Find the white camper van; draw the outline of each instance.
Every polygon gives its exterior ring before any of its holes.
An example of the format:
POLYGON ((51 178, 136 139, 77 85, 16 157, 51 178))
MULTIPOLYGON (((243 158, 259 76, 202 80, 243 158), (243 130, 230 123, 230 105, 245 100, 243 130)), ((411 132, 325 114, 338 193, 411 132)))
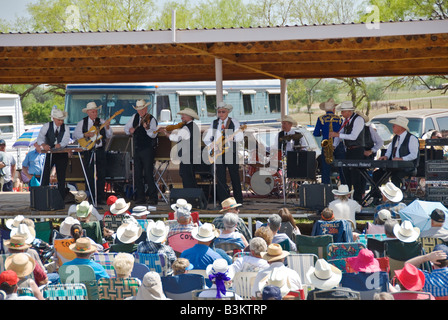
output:
POLYGON ((6 152, 12 154, 16 160, 17 165, 16 166, 17 169, 21 168, 21 164, 28 149, 13 148, 12 146, 25 130, 23 114, 19 95, 15 94, 6 94, 0 93, 0 139, 4 139, 6 143, 6 152))

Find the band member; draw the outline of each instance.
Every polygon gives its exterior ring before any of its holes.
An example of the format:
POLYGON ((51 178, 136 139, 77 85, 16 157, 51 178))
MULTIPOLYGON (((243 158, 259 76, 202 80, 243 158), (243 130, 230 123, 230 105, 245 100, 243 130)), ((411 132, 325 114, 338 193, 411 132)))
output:
POLYGON ((238 120, 229 117, 229 113, 234 109, 232 105, 221 102, 217 108, 218 118, 214 120, 212 124, 206 133, 203 140, 208 149, 212 150, 215 144, 223 137, 229 137, 234 134, 233 141, 225 140, 225 145, 229 147, 224 153, 216 158, 217 196, 218 200, 221 202, 230 197, 226 176, 226 168, 228 169, 232 185, 233 195, 237 202, 238 203, 243 203, 243 199, 239 171, 239 165, 237 149, 237 142, 243 141, 244 137, 243 132, 239 130, 240 124, 238 120))
MULTIPOLYGON (((413 161, 414 165, 414 168, 393 169, 391 175, 391 180, 394 185, 399 188, 402 188, 403 183, 402 179, 412 173, 418 165, 419 159, 419 143, 418 138, 409 132, 408 123, 408 119, 402 116, 399 116, 394 119, 390 120, 389 123, 393 124, 392 131, 393 129, 394 136, 386 151, 385 155, 379 158, 378 160, 388 160, 409 161, 413 161)), ((373 174, 374 181, 378 181, 383 174, 385 169, 378 169, 373 174)))
POLYGON ((149 196, 148 204, 155 205, 158 203, 158 197, 157 188, 155 184, 153 172, 154 172, 154 166, 155 150, 157 146, 157 120, 150 114, 149 114, 147 109, 150 104, 145 102, 145 100, 138 100, 133 108, 138 112, 127 122, 124 128, 125 133, 134 137, 134 179, 136 190, 136 204, 146 204, 146 194, 149 196), (148 188, 147 192, 145 193, 145 182, 148 188))
MULTIPOLYGON (((35 146, 38 152, 47 151, 54 149, 66 148, 69 143, 70 139, 70 130, 68 126, 64 124, 64 120, 67 116, 67 112, 54 108, 52 108, 51 115, 52 121, 44 124, 41 129, 37 138, 35 146)), ((58 186, 58 189, 61 195, 62 199, 65 199, 66 193, 65 187, 66 171, 68 160, 68 153, 63 152, 61 153, 47 153, 45 161, 43 174, 41 184, 43 186, 48 186, 50 179, 50 173, 53 166, 55 166, 58 186)))
POLYGON ((201 135, 199 127, 194 121, 194 119, 199 119, 199 117, 195 111, 190 108, 186 108, 176 113, 181 115, 181 127, 170 132, 165 129, 158 130, 164 133, 170 140, 177 143, 178 156, 180 160, 179 169, 179 174, 182 178, 183 188, 197 188, 197 184, 194 167, 195 164, 201 164, 201 135))
MULTIPOLYGON (((352 101, 343 101, 336 109, 340 111, 344 121, 339 132, 333 132, 329 133, 329 138, 336 138, 334 142, 335 148, 342 140, 346 151, 345 158, 349 160, 360 160, 364 159, 364 129, 365 123, 363 118, 358 114, 354 112, 355 110, 352 101)), ((353 199, 361 203, 364 193, 361 173, 357 170, 353 170, 349 168, 344 168, 343 172, 347 183, 354 191, 353 195, 353 199)))
MULTIPOLYGON (((322 140, 329 139, 329 132, 334 131, 338 132, 342 124, 342 118, 338 115, 335 114, 335 110, 336 104, 332 98, 331 98, 325 102, 320 103, 319 108, 327 113, 318 117, 313 134, 314 136, 318 137, 322 136, 322 140)), ((321 165, 320 169, 321 173, 321 179, 322 183, 326 184, 330 184, 331 166, 326 160, 324 154, 324 150, 322 147, 321 160, 321 165)), ((338 149, 333 151, 333 158, 339 159, 344 156, 345 153, 342 144, 338 144, 338 149)))
POLYGON ((286 115, 276 121, 281 121, 281 128, 282 130, 278 133, 276 141, 278 141, 278 149, 282 151, 282 146, 284 153, 289 151, 293 151, 306 150, 308 145, 306 140, 301 133, 295 130, 294 128, 297 127, 297 123, 290 115, 286 115), (291 139, 288 139, 287 136, 291 136, 291 139))
MULTIPOLYGON (((91 199, 94 200, 96 194, 96 204, 106 204, 105 185, 106 169, 107 165, 105 145, 106 147, 106 139, 110 139, 114 133, 110 127, 110 120, 106 121, 98 118, 98 113, 102 106, 97 107, 96 102, 90 102, 82 110, 82 112, 87 114, 77 125, 73 134, 73 138, 77 140, 83 138, 92 139, 96 141, 95 146, 90 150, 83 152, 83 160, 91 192, 91 199), (103 127, 99 132, 101 139, 97 139, 97 131, 89 131, 93 125, 97 126, 98 128, 103 125, 103 127), (95 166, 96 168, 96 175, 97 179, 95 185, 95 166)), ((88 190, 86 183, 86 190, 88 190)))

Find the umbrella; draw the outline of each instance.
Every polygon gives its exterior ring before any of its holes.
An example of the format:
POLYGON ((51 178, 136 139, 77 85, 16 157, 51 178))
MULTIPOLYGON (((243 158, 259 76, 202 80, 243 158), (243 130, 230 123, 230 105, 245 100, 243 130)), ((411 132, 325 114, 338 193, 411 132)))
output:
MULTIPOLYGON (((441 202, 423 201, 419 200, 415 200, 406 207, 407 208, 402 209, 399 213, 402 220, 410 220, 414 227, 418 227, 422 231, 428 230, 431 226, 431 222, 430 215, 434 209, 441 209, 448 217, 448 210, 441 202)), ((444 228, 448 229, 448 218, 444 224, 444 228)))
POLYGON ((27 148, 33 145, 37 138, 39 133, 42 126, 37 126, 39 127, 34 127, 29 129, 22 134, 16 141, 13 145, 13 147, 18 148, 27 148))

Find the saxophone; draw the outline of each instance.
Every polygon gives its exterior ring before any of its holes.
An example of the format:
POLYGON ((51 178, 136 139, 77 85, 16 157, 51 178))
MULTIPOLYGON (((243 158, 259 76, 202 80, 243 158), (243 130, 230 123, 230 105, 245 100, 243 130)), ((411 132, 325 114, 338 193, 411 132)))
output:
MULTIPOLYGON (((332 164, 334 161, 334 153, 333 138, 327 138, 329 139, 324 139, 321 143, 321 147, 322 147, 325 160, 327 164, 332 164)), ((333 118, 331 118, 330 121, 329 132, 333 132, 333 118)))

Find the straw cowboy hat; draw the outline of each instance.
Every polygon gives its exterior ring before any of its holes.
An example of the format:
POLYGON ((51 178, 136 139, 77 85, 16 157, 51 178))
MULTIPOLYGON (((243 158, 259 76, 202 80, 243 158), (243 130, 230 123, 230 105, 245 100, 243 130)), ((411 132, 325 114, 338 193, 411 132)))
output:
POLYGON ((61 224, 59 230, 59 232, 63 235, 69 236, 70 234, 71 227, 76 224, 81 224, 80 221, 70 216, 68 218, 67 216, 61 224))
POLYGON ((131 243, 137 240, 141 235, 143 231, 141 226, 137 223, 130 222, 128 223, 123 223, 117 230, 117 238, 123 243, 131 243))
POLYGON ((33 272, 36 263, 34 259, 29 255, 25 253, 16 253, 8 257, 5 261, 5 270, 11 270, 15 272, 19 278, 23 278, 29 275, 33 272))
POLYGON ((199 117, 195 111, 193 109, 189 108, 186 108, 182 110, 177 113, 177 114, 182 115, 187 115, 193 118, 198 120, 199 118, 199 117))
POLYGON ((59 120, 64 120, 68 115, 68 113, 59 109, 55 108, 53 108, 51 112, 51 118, 53 118, 59 120))
POLYGON ((177 199, 176 203, 171 205, 171 209, 172 209, 175 211, 182 210, 189 211, 192 209, 192 205, 187 202, 187 200, 179 198, 180 199, 177 199))
POLYGON ((403 194, 400 188, 396 187, 392 182, 387 182, 387 183, 379 188, 383 195, 389 200, 393 202, 400 202, 403 198, 403 194))
POLYGON ((238 204, 235 199, 234 197, 230 197, 221 202, 222 210, 221 208, 220 212, 241 206, 243 204, 238 204))
POLYGON ((407 243, 416 241, 420 234, 420 229, 417 227, 413 227, 413 226, 411 222, 412 221, 406 220, 401 223, 401 225, 398 224, 394 226, 393 231, 394 235, 400 240, 403 242, 407 242, 407 243))
POLYGON ((35 238, 36 236, 36 232, 34 228, 30 227, 27 227, 29 226, 25 224, 21 224, 16 228, 11 229, 10 236, 20 236, 25 238, 26 243, 31 244, 35 238))
POLYGON ((76 191, 78 192, 74 195, 76 203, 81 203, 83 201, 87 199, 87 193, 85 191, 81 190, 80 191, 76 191))
POLYGON ((268 247, 266 252, 262 252, 260 257, 269 262, 272 262, 280 260, 284 258, 290 254, 291 253, 287 251, 283 251, 282 247, 278 244, 277 243, 273 243, 268 246, 268 247))
POLYGON ((339 196, 349 195, 353 193, 355 191, 351 190, 351 192, 348 187, 348 185, 340 185, 339 184, 338 189, 333 189, 332 192, 334 195, 339 196))
POLYGON ((233 106, 229 104, 226 104, 225 102, 221 102, 217 105, 216 109, 218 110, 223 108, 228 110, 229 112, 229 113, 233 110, 233 106))
POLYGON ((163 221, 159 220, 156 222, 152 222, 148 224, 147 231, 147 237, 148 241, 151 241, 155 243, 161 243, 165 241, 169 231, 169 228, 163 221))
POLYGON ((16 235, 14 236, 10 236, 12 237, 8 240, 5 240, 4 243, 6 247, 17 250, 25 250, 31 247, 31 245, 27 243, 26 243, 25 239, 26 241, 25 237, 16 235))
POLYGON ((291 285, 288 278, 284 272, 279 268, 274 268, 269 274, 269 275, 262 279, 259 283, 259 291, 262 292, 265 286, 275 286, 279 288, 281 293, 282 297, 286 296, 291 290, 291 285))
POLYGON ((213 224, 209 223, 205 223, 200 226, 196 228, 193 228, 191 232, 192 237, 197 240, 203 242, 207 242, 212 240, 219 235, 219 233, 215 228, 213 224))
POLYGON ((312 284, 315 287, 322 290, 326 290, 331 289, 338 286, 342 278, 342 272, 336 267, 330 264, 323 259, 318 259, 314 267, 310 267, 306 275, 308 282, 312 284))
POLYGON ((389 123, 397 125, 403 128, 407 131, 409 131, 408 125, 409 121, 408 119, 402 116, 397 116, 396 118, 389 121, 389 123))
POLYGON ((110 212, 114 215, 122 214, 128 210, 130 206, 130 202, 126 203, 125 199, 122 198, 118 198, 110 207, 110 212))
POLYGON ((69 248, 71 250, 76 253, 91 253, 95 252, 97 248, 93 246, 92 245, 90 239, 88 238, 83 237, 76 240, 76 242, 70 245, 69 248))
POLYGON ((8 219, 5 223, 6 227, 9 229, 17 228, 22 221, 23 221, 25 217, 22 215, 17 215, 12 219, 8 219))
POLYGON ((87 201, 82 201, 81 203, 76 206, 76 216, 81 218, 85 218, 89 216, 91 213, 93 209, 93 205, 89 204, 89 202, 87 201))
POLYGON ((136 106, 134 106, 132 107, 136 110, 141 110, 148 107, 151 103, 151 102, 146 103, 146 101, 142 99, 141 100, 137 100, 136 102, 136 106))
POLYGON ((343 101, 342 103, 337 106, 336 105, 336 110, 339 111, 354 111, 355 109, 355 108, 352 101, 343 101))
POLYGON ((84 113, 87 113, 87 111, 92 110, 98 110, 102 108, 102 105, 98 107, 95 102, 89 102, 86 106, 86 107, 82 109, 83 114, 84 113))
POLYGON ((324 102, 320 103, 319 107, 321 110, 328 111, 332 111, 336 104, 333 98, 331 98, 324 102))
POLYGON ((132 212, 131 216, 138 217, 140 217, 146 215, 150 213, 147 208, 146 206, 137 206, 132 209, 132 212))
POLYGON ((419 291, 423 288, 425 281, 425 277, 424 273, 413 265, 409 263, 405 263, 404 268, 394 271, 398 279, 403 286, 408 290, 413 291, 419 291))
POLYGON ((381 271, 381 269, 378 261, 375 257, 372 251, 368 249, 361 249, 356 257, 350 257, 347 259, 351 267, 357 272, 370 272, 368 273, 381 271))
POLYGON ((297 122, 297 121, 293 119, 290 115, 284 115, 281 119, 277 119, 277 121, 284 122, 282 121, 289 122, 291 123, 293 127, 296 127, 298 123, 297 122))

